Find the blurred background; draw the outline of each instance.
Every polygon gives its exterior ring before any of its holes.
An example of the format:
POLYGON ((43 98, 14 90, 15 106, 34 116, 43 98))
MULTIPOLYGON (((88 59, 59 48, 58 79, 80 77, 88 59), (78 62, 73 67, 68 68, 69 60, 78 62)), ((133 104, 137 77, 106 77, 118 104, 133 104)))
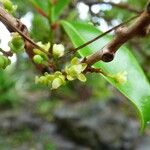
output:
MULTIPOLYGON (((69 83, 56 91, 51 91, 46 87, 33 84, 35 76, 38 72, 28 58, 27 54, 20 54, 22 55, 13 56, 12 60, 13 64, 4 71, 0 69, 0 150, 150 150, 150 128, 147 128, 143 135, 139 131, 139 121, 135 110, 128 100, 109 84, 99 75, 95 74, 87 74, 88 79, 86 83, 82 83, 76 81, 69 83)), ((70 20, 81 20, 92 23, 103 32, 133 16, 142 11, 147 1, 147 0, 107 0, 102 1, 96 0, 72 0, 64 12, 61 17, 70 20)), ((20 19, 28 27, 31 36, 36 42, 41 41, 46 44, 50 37, 50 29, 47 20, 39 14, 37 12, 29 0, 24 1, 18 0, 12 0, 18 7, 16 17, 20 19)), ((149 35, 145 38, 139 39, 134 39, 127 43, 126 45, 134 54, 143 68, 149 80, 150 80, 150 50, 149 35)), ((7 51, 8 47, 7 44, 10 39, 10 34, 2 23, 0 23, 0 37, 1 41, 0 46, 7 51)), ((55 41, 59 43, 63 42, 68 48, 72 47, 71 43, 60 27, 59 29, 55 34, 55 41)))

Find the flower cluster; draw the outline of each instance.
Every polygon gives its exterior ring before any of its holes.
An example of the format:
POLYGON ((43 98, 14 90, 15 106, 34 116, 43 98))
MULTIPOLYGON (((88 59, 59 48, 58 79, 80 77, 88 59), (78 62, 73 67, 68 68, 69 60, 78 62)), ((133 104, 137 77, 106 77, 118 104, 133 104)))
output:
POLYGON ((11 34, 12 38, 10 42, 9 40, 8 46, 9 46, 11 51, 14 53, 20 53, 24 51, 24 48, 25 46, 23 38, 16 32, 15 32, 11 34))
MULTIPOLYGON (((33 61, 37 64, 47 64, 48 58, 47 54, 46 54, 40 50, 38 49, 33 49, 33 50, 35 54, 33 58, 33 61)), ((38 42, 37 45, 38 45, 46 51, 48 52, 50 47, 50 43, 44 44, 43 44, 40 42, 38 42)))
MULTIPOLYGON (((34 58, 33 56, 33 61, 37 64, 47 64, 48 58, 47 54, 46 54, 40 50, 39 49, 35 49, 33 50, 35 54, 34 58)), ((52 48, 52 55, 54 58, 58 58, 63 56, 64 54, 65 49, 63 45, 61 44, 54 44, 52 48)), ((43 44, 40 42, 37 43, 37 44, 46 51, 48 52, 50 48, 51 45, 49 44, 51 43, 43 44)))
POLYGON ((69 81, 76 80, 74 79, 79 79, 80 81, 85 82, 86 80, 86 78, 84 74, 83 73, 84 70, 86 69, 87 65, 86 63, 81 63, 79 59, 76 57, 71 60, 71 64, 70 65, 65 67, 65 71, 67 75, 68 76, 66 76, 69 81))
POLYGON ((72 59, 71 64, 65 67, 65 69, 64 73, 63 73, 59 71, 54 72, 56 73, 50 74, 46 73, 42 76, 38 77, 38 75, 35 79, 35 83, 37 83, 45 85, 51 88, 52 89, 56 89, 60 87, 60 86, 65 84, 66 82, 66 80, 72 81, 73 80, 78 79, 83 82, 87 81, 86 80, 86 78, 83 73, 83 72, 87 66, 85 63, 80 63, 80 60, 76 57, 72 59))
POLYGON ((35 83, 43 84, 48 86, 49 87, 53 90, 54 89, 56 89, 62 85, 66 83, 65 78, 65 77, 61 72, 57 71, 53 74, 51 74, 45 73, 44 76, 38 77, 38 75, 35 79, 35 83))
POLYGON ((9 0, 0 0, 0 1, 3 5, 4 8, 8 13, 12 13, 11 14, 15 12, 17 8, 17 5, 13 5, 13 3, 9 0))
MULTIPOLYGON (((17 33, 15 32, 11 34, 12 38, 9 42, 8 45, 10 48, 11 52, 16 53, 16 54, 24 51, 24 46, 25 46, 23 38, 17 33)), ((0 55, 0 68, 5 69, 9 64, 10 66, 11 62, 9 58, 7 57, 9 56, 5 56, 5 53, 4 55, 0 55)), ((2 50, 1 52, 3 53, 2 50)))

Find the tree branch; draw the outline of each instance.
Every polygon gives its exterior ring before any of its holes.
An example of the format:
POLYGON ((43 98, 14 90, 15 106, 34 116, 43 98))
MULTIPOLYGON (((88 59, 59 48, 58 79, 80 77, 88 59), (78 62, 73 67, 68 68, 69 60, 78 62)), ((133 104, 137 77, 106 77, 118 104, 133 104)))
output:
POLYGON ((44 49, 39 46, 31 39, 29 37, 28 31, 26 26, 20 22, 20 21, 9 14, 1 7, 0 8, 0 21, 2 21, 10 32, 18 32, 22 37, 36 48, 40 49, 41 51, 47 54, 48 54, 48 52, 44 50, 44 49))
POLYGON ((78 47, 72 49, 68 52, 66 53, 64 57, 61 57, 59 61, 63 62, 61 61, 66 59, 65 58, 69 57, 71 54, 74 54, 79 50, 89 45, 99 39, 111 32, 118 29, 120 27, 125 25, 131 21, 132 21, 138 17, 139 17, 139 14, 135 16, 130 18, 130 19, 127 20, 121 23, 114 27, 113 27, 105 32, 99 35, 88 41, 82 45, 81 45, 78 47))
POLYGON ((113 31, 118 29, 120 27, 125 25, 139 16, 140 15, 137 15, 129 19, 124 22, 119 24, 119 25, 116 26, 101 34, 91 40, 76 48, 71 50, 69 53, 74 53, 83 48, 94 42, 104 36, 113 31))
MULTIPOLYGON (((38 46, 35 42, 30 39, 28 31, 26 26, 19 21, 19 20, 15 18, 4 10, 1 6, 0 9, 0 20, 6 27, 10 32, 17 32, 24 38, 25 44, 25 48, 26 52, 31 60, 32 60, 32 59, 34 55, 33 49, 36 48, 40 49, 40 50, 48 55, 50 55, 49 53, 42 48, 38 46)), ((42 73, 44 69, 45 71, 45 67, 42 65, 36 65, 37 69, 38 68, 42 73)))
POLYGON ((90 56, 85 59, 84 60, 85 64, 86 63, 90 66, 97 62, 101 60, 105 62, 109 62, 113 60, 116 52, 122 45, 131 39, 138 36, 145 36, 149 33, 150 19, 150 0, 144 12, 139 16, 135 22, 128 27, 123 27, 118 29, 116 33, 116 37, 100 50, 90 56))

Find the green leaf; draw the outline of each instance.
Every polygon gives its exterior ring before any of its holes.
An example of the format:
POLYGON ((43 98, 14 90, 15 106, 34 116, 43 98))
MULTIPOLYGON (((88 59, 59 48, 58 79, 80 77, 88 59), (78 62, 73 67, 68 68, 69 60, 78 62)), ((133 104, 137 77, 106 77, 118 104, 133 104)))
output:
POLYGON ((69 4, 70 0, 58 0, 54 6, 53 9, 52 21, 56 21, 63 11, 68 4, 69 4))
POLYGON ((56 21, 59 17, 67 5, 69 4, 70 0, 57 0, 57 2, 53 5, 50 6, 49 4, 49 0, 29 0, 34 6, 35 7, 38 9, 39 7, 45 14, 49 15, 47 14, 50 14, 52 18, 51 17, 52 22, 56 21))
POLYGON ((36 7, 38 10, 39 8, 46 14, 48 14, 48 8, 49 10, 48 5, 48 0, 27 0, 32 3, 31 4, 35 5, 33 6, 36 7))
MULTIPOLYGON (((144 74, 136 59, 133 55, 126 47, 122 46, 117 53, 114 60, 113 61, 109 63, 99 62, 94 65, 95 67, 99 67, 103 69, 106 72, 110 74, 115 74, 119 72, 126 71, 127 71, 128 75, 126 84, 120 84, 110 79, 111 78, 104 77, 121 92, 128 98, 137 109, 138 112, 141 120, 141 126, 143 130, 148 122, 149 124, 150 118, 150 87, 149 83, 144 74)), ((70 23, 65 21, 62 21, 62 25, 73 43, 75 47, 77 47, 83 44, 93 38, 97 36, 102 33, 98 30, 98 29, 91 25, 84 23, 79 22, 74 23, 70 23)), ((79 54, 83 57, 87 56, 96 51, 99 50, 107 43, 111 40, 111 37, 105 36, 86 47, 80 50, 79 54)))

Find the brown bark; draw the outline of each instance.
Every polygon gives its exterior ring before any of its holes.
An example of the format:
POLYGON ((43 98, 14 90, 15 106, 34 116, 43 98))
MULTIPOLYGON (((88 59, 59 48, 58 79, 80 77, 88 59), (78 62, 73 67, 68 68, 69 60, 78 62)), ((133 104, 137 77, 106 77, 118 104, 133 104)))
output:
POLYGON ((116 52, 123 44, 127 42, 131 39, 138 36, 142 37, 148 34, 149 33, 150 19, 150 2, 149 2, 146 9, 145 10, 136 20, 136 21, 131 24, 130 26, 126 27, 122 27, 118 29, 118 33, 117 31, 116 34, 115 38, 110 41, 107 45, 100 50, 90 56, 85 59, 85 63, 86 63, 90 66, 97 62, 101 60, 101 61, 108 62, 112 61, 116 52))

